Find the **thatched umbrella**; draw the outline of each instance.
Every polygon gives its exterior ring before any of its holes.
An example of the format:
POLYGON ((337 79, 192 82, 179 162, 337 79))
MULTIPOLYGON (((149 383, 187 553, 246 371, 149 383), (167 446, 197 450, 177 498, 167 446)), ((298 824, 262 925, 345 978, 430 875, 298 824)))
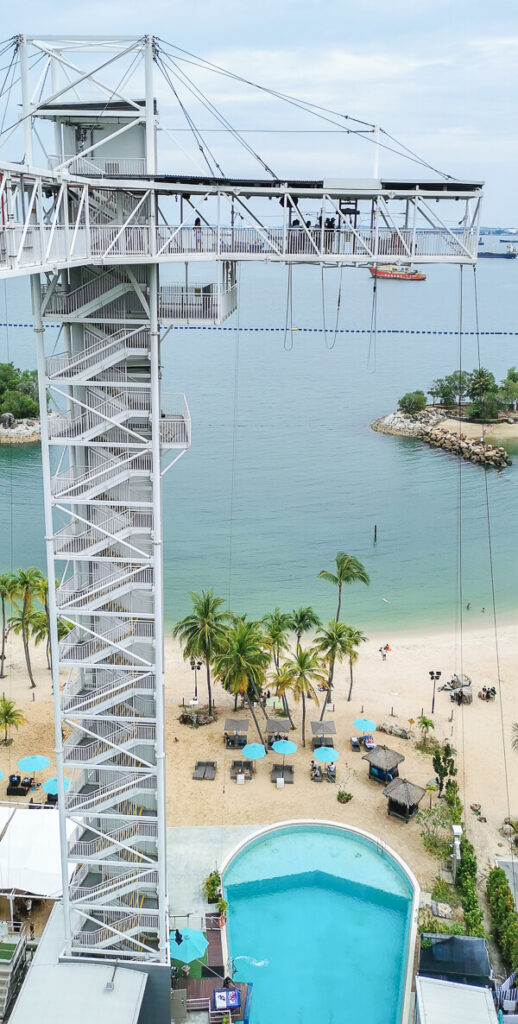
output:
POLYGON ((389 815, 395 816, 407 821, 417 813, 419 802, 425 794, 425 789, 412 783, 405 779, 400 778, 396 778, 386 786, 382 794, 388 798, 388 803, 387 810, 389 815))
POLYGON ((369 777, 382 782, 390 782, 399 775, 397 766, 405 759, 404 755, 396 751, 392 750, 385 745, 379 745, 362 756, 369 762, 369 777))

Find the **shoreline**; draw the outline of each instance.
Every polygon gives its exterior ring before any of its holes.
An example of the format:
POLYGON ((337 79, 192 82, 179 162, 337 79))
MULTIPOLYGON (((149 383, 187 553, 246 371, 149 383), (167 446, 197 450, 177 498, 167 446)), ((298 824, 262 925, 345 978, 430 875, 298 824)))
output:
POLYGON ((418 438, 422 436, 425 427, 432 426, 459 436, 463 435, 467 440, 477 440, 483 438, 487 441, 496 440, 501 441, 506 440, 512 443, 518 442, 518 420, 510 422, 506 420, 485 423, 465 420, 449 416, 431 405, 423 413, 419 413, 415 416, 397 411, 381 416, 371 423, 371 429, 379 433, 395 436, 418 438))

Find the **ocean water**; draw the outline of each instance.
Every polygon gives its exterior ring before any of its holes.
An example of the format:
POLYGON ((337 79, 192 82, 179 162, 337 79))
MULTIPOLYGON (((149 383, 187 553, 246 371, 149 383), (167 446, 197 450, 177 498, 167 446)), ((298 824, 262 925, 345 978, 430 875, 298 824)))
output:
MULTIPOLYGON (((363 560, 371 576, 371 585, 347 588, 343 601, 343 618, 367 630, 383 623, 386 629, 453 624, 458 614, 460 580, 464 604, 471 602, 470 619, 485 621, 481 608, 491 609, 491 586, 485 482, 487 478, 497 610, 508 616, 517 607, 518 551, 518 448, 514 466, 498 474, 456 460, 417 441, 380 435, 371 430, 371 421, 394 409, 405 391, 422 388, 459 365, 459 270, 453 267, 430 267, 426 283, 380 282, 377 309, 378 336, 369 336, 373 287, 367 270, 343 271, 339 326, 355 332, 334 336, 340 271, 324 271, 324 305, 328 336, 316 332, 290 331, 285 346, 286 267, 243 265, 239 271, 240 308, 221 330, 172 330, 163 344, 163 391, 186 391, 193 423, 193 447, 164 478, 165 613, 169 624, 189 609, 188 591, 212 587, 237 611, 259 616, 276 606, 286 609, 311 603, 325 620, 336 608, 335 590, 316 578, 321 568, 332 568, 336 551, 345 550, 363 560), (382 330, 395 329, 455 332, 451 334, 383 334, 382 330)), ((15 448, 0 447, 0 567, 44 565, 42 490, 39 445, 15 448)), ((477 268, 481 330, 515 330, 516 261, 485 261, 477 268)), ((295 267, 293 273, 293 325, 299 328, 323 327, 321 273, 318 268, 295 267)), ((496 335, 481 338, 481 360, 500 380, 518 360, 517 337, 496 335)), ((35 348, 30 328, 0 328, 0 360, 12 359, 20 367, 35 367, 35 348)), ((30 322, 29 284, 20 278, 0 289, 0 321, 30 322)), ((473 271, 463 270, 463 324, 466 332, 474 329, 473 271)), ((477 363, 476 337, 464 334, 461 365, 471 370, 477 363)))
POLYGON ((235 980, 253 982, 250 1024, 265 1024, 275 1016, 281 1000, 283 1021, 289 1024, 318 1020, 325 1024, 344 1021, 344 999, 347 1019, 352 1021, 368 1019, 371 1024, 395 1024, 400 1020, 406 969, 411 897, 410 887, 393 861, 379 855, 373 845, 353 836, 335 835, 328 828, 296 828, 271 834, 242 851, 224 874, 225 895, 228 901, 228 938, 235 980), (374 963, 378 998, 371 998, 374 963), (333 854, 328 856, 328 842, 333 854))

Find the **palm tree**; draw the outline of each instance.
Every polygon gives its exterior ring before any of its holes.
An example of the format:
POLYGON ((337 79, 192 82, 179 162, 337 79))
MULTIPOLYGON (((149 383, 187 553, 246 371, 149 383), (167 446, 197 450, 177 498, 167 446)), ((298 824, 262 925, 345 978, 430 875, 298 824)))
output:
MULTIPOLYGON (((288 649, 288 632, 290 628, 291 621, 291 617, 289 613, 282 613, 277 607, 272 614, 265 615, 262 621, 264 628, 264 640, 267 647, 271 652, 275 670, 274 684, 276 685, 280 669, 280 661, 281 655, 288 649)), ((295 728, 288 703, 286 693, 281 694, 277 691, 278 696, 282 698, 284 711, 289 720, 291 728, 295 728)))
POLYGON ((518 751, 518 723, 514 723, 512 728, 513 730, 513 735, 511 743, 513 750, 518 751))
MULTIPOLYGON (((50 615, 48 601, 49 582, 47 578, 41 575, 41 578, 35 589, 35 595, 40 601, 44 608, 44 611, 47 623, 46 638, 46 649, 47 665, 50 670, 52 667, 50 641, 50 615)), ((57 588, 58 582, 56 579, 55 585, 57 588)))
POLYGON ((213 588, 207 592, 203 591, 199 595, 191 591, 190 595, 193 606, 192 613, 181 620, 175 626, 173 632, 174 637, 179 636, 183 647, 184 660, 192 657, 201 659, 205 663, 207 683, 209 714, 212 709, 211 666, 224 636, 231 617, 228 611, 220 611, 221 607, 224 603, 224 599, 214 595, 213 588))
POLYGON ((291 689, 296 700, 302 699, 302 744, 305 748, 306 698, 310 697, 318 707, 319 703, 313 684, 322 685, 326 683, 326 678, 321 661, 317 652, 312 648, 304 649, 298 644, 296 653, 293 657, 285 662, 281 669, 280 676, 280 690, 291 689))
POLYGON ((27 722, 21 710, 16 707, 14 702, 6 697, 4 692, 0 700, 0 727, 4 727, 4 738, 3 743, 7 745, 8 735, 8 729, 13 727, 17 729, 27 722))
POLYGON ((321 625, 319 618, 312 608, 309 606, 293 610, 289 618, 289 623, 290 627, 296 635, 297 643, 297 648, 299 650, 302 634, 306 633, 312 629, 321 625))
POLYGON ((350 683, 347 701, 351 701, 353 686, 353 666, 359 658, 359 647, 362 642, 366 642, 367 638, 365 634, 361 631, 352 627, 348 627, 349 639, 349 646, 348 655, 349 663, 350 683))
POLYGON ((1 643, 0 666, 0 678, 4 678, 5 649, 6 637, 6 602, 11 602, 16 590, 16 577, 14 573, 6 572, 0 576, 0 583, 1 621, 2 638, 1 643))
POLYGON ((314 648, 320 655, 326 658, 328 666, 327 693, 322 705, 320 720, 324 718, 325 710, 330 700, 330 696, 333 683, 335 661, 337 660, 341 663, 350 653, 350 630, 346 624, 332 619, 326 627, 321 627, 316 636, 314 648))
POLYGON ((356 557, 348 555, 344 552, 339 552, 336 556, 335 560, 336 564, 336 574, 325 570, 319 571, 317 578, 325 579, 327 581, 338 587, 338 602, 336 616, 337 622, 340 617, 342 590, 343 584, 351 584, 358 581, 368 585, 370 584, 370 578, 364 566, 356 557))
POLYGON ((261 689, 265 676, 270 657, 264 646, 264 637, 258 623, 237 621, 233 627, 227 630, 214 657, 215 675, 225 688, 234 694, 240 694, 247 704, 257 730, 260 741, 264 746, 263 737, 255 713, 250 694, 251 689, 255 695, 261 689))
POLYGON ((33 677, 29 649, 29 625, 28 620, 32 607, 33 600, 41 586, 42 574, 36 567, 31 567, 25 570, 19 569, 17 574, 15 596, 18 601, 21 601, 20 618, 21 626, 20 630, 22 637, 25 657, 31 688, 35 688, 36 684, 33 677))
POLYGON ((426 744, 426 742, 430 729, 434 729, 434 723, 431 719, 424 715, 421 715, 419 718, 417 723, 419 728, 421 729, 422 737, 422 742, 426 744))

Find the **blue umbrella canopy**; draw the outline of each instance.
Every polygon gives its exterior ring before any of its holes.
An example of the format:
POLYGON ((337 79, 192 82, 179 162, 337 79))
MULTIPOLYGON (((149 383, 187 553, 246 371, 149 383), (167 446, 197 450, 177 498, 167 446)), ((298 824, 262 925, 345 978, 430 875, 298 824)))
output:
POLYGON ((355 728, 366 733, 372 732, 376 730, 377 726, 375 722, 369 719, 365 718, 359 718, 354 720, 353 724, 355 728))
MULTIPOLYGON (((42 788, 45 793, 52 795, 57 795, 58 791, 58 781, 56 777, 49 779, 44 782, 42 788)), ((65 791, 69 789, 70 784, 70 780, 66 777, 64 777, 63 782, 65 791)))
POLYGON ((291 741, 287 740, 278 740, 273 743, 272 748, 277 754, 287 755, 295 753, 297 749, 297 744, 291 741))
POLYGON ((0 771, 0 780, 3 779, 4 775, 3 771, 1 769, 0 771))
POLYGON ((31 755, 23 758, 17 763, 17 767, 21 770, 29 773, 43 770, 45 768, 50 764, 50 759, 42 755, 31 755))
POLYGON ((202 957, 208 945, 208 942, 202 931, 186 927, 170 933, 169 939, 170 943, 170 951, 171 957, 184 963, 189 963, 202 957), (177 935, 182 940, 179 945, 176 940, 177 935))
POLYGON ((334 748, 322 746, 318 748, 314 751, 314 757, 319 761, 326 763, 331 763, 337 761, 339 757, 338 752, 334 748))
POLYGON ((251 760, 259 759, 265 757, 265 748, 262 744, 256 743, 249 743, 242 748, 241 753, 244 759, 251 760))

